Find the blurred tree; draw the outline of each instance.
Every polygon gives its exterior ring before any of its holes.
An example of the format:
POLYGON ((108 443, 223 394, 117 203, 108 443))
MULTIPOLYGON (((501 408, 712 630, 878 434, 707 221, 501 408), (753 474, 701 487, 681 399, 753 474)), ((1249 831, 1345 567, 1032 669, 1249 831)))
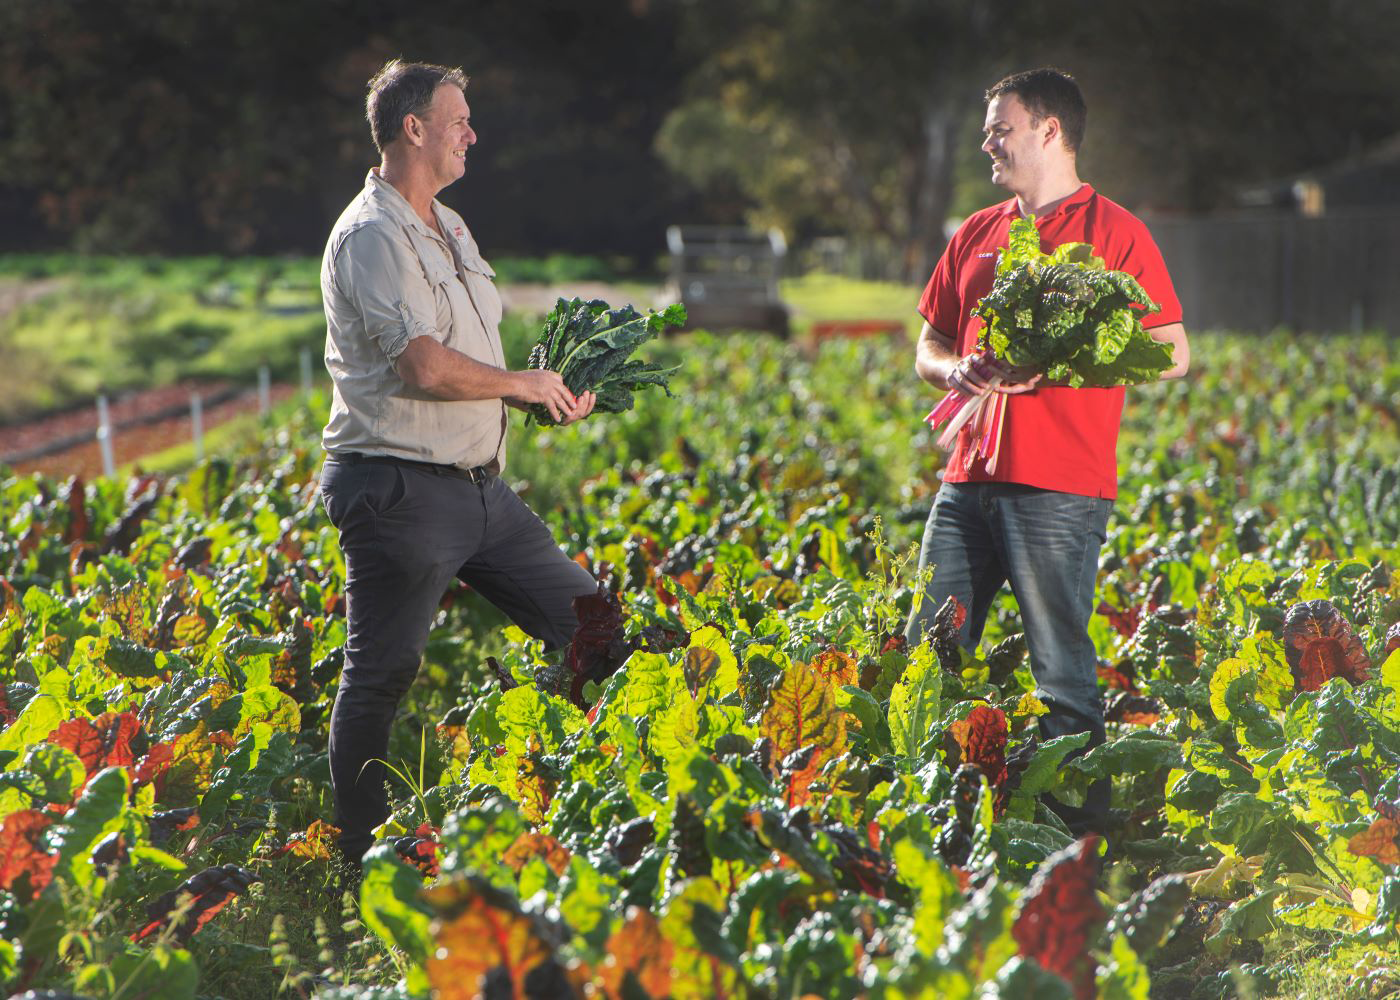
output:
POLYGON ((904 274, 913 281, 927 276, 943 245, 943 226, 950 208, 958 143, 966 137, 969 118, 981 114, 980 97, 1004 56, 990 44, 993 29, 1000 38, 1011 31, 1010 15, 981 0, 880 0, 865 5, 832 0, 707 0, 686 5, 688 39, 698 51, 708 53, 691 79, 688 100, 670 113, 658 137, 658 148, 672 168, 714 197, 748 205, 751 223, 779 225, 791 239, 838 231, 880 241, 898 251, 904 274))
POLYGON ((474 78, 468 95, 481 138, 466 180, 443 196, 465 214, 489 254, 566 251, 647 256, 659 250, 668 221, 749 220, 780 225, 796 240, 824 233, 849 234, 890 248, 903 276, 922 281, 943 245, 943 221, 999 199, 978 146, 984 88, 1011 70, 1054 63, 1077 75, 1091 107, 1082 174, 1128 206, 1205 210, 1229 204, 1238 187, 1327 163, 1390 135, 1400 120, 1400 5, 1386 0, 1134 0, 1010 4, 1002 0, 618 0, 479 0, 459 10, 358 0, 124 0, 0 0, 0 250, 66 245, 118 252, 317 252, 331 222, 376 159, 361 112, 365 80, 394 54, 463 66, 474 78))
MULTIPOLYGON (((463 66, 475 79, 468 93, 482 138, 468 180, 443 196, 467 215, 488 253, 567 251, 650 255, 661 248, 664 228, 678 189, 652 149, 653 136, 686 68, 672 51, 674 11, 632 0, 606 0, 587 6, 483 0, 456 11, 358 0, 298 4, 279 0, 5 0, 0 5, 0 212, 24 199, 64 244, 110 252, 318 252, 330 224, 377 160, 363 116, 364 84, 385 59, 396 55, 463 66)), ((48 234, 32 232, 33 212, 9 209, 0 247, 18 249, 47 242, 48 234)))
POLYGON ((682 104, 666 119, 657 144, 669 164, 733 217, 782 227, 791 239, 836 232, 899 248, 902 277, 922 282, 943 247, 943 222, 1006 197, 989 183, 986 158, 979 151, 983 90, 1008 72, 1043 65, 1060 65, 1079 79, 1091 110, 1080 174, 1129 207, 1203 211, 1230 205, 1241 186, 1316 166, 1392 134, 1400 114, 1400 4, 1379 0, 1120 0, 1108 5, 1082 0, 1017 5, 993 0, 677 0, 687 12, 686 31, 699 60, 682 104))
POLYGON ((1188 0, 1167 4, 1151 0, 1122 0, 1106 5, 1080 2, 1039 9, 1040 24, 1028 26, 1030 36, 1056 38, 1055 56, 1076 72, 1091 107, 1084 172, 1132 206, 1203 212, 1231 205, 1243 185, 1289 177, 1301 171, 1336 161, 1400 132, 1400 5, 1388 0, 1188 0))
POLYGON ((284 247, 322 214, 311 192, 327 156, 320 150, 339 98, 322 75, 330 53, 358 42, 354 26, 299 5, 262 0, 231 4, 132 0, 123 4, 58 0, 13 0, 0 7, 0 101, 9 111, 0 127, 0 174, 8 185, 30 192, 44 220, 82 249, 248 250, 258 246, 284 247))

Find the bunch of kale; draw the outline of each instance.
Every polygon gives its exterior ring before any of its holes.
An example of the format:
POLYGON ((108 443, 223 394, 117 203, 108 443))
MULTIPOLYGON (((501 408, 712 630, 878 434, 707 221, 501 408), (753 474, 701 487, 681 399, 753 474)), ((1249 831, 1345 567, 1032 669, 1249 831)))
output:
MULTIPOLYGON (((634 392, 649 385, 660 386, 670 397, 669 378, 677 369, 631 359, 633 352, 644 342, 655 337, 670 326, 682 326, 686 320, 685 306, 676 303, 661 311, 642 314, 630 305, 614 310, 603 300, 560 299, 546 318, 543 335, 529 354, 528 368, 558 372, 574 395, 591 390, 596 394, 595 412, 621 412, 634 407, 634 392)), ((546 408, 537 404, 529 408, 533 419, 543 425, 556 424, 546 408)))
POLYGON ((1159 309, 1134 277, 1124 272, 1107 269, 1088 243, 1066 243, 1048 255, 1041 252, 1039 235, 1032 218, 1021 218, 1011 224, 1008 247, 1000 252, 993 287, 972 310, 984 320, 983 346, 1008 363, 1035 368, 1048 379, 1077 387, 1103 387, 1151 382, 1172 365, 1172 347, 1154 340, 1141 324, 1141 316, 1159 309))

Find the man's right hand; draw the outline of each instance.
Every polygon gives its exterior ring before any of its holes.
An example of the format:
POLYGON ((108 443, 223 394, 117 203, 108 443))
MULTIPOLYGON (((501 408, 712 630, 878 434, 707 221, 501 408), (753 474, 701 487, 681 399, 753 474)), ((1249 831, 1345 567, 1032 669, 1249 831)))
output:
POLYGON ((560 374, 547 370, 528 369, 510 373, 515 387, 508 398, 523 404, 539 404, 545 406, 556 423, 561 423, 573 415, 578 401, 567 388, 560 374))

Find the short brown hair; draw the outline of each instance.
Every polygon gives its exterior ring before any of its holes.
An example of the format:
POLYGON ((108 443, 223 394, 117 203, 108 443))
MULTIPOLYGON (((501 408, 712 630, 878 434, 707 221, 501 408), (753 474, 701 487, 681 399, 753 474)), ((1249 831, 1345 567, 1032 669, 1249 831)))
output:
POLYGON ((1077 153, 1083 140, 1086 124, 1087 108, 1079 87, 1072 76, 1058 69, 1046 67, 1014 74, 1003 79, 986 91, 985 98, 988 103, 1001 95, 1012 94, 1018 97, 1032 117, 1032 123, 1037 126, 1045 117, 1056 117, 1059 121, 1064 144, 1072 153, 1077 153))
POLYGON ((439 86, 450 83, 465 91, 469 79, 461 69, 426 63, 406 62, 396 58, 385 64, 369 81, 366 102, 366 117, 370 125, 373 141, 380 152, 400 135, 404 117, 410 114, 422 116, 430 105, 439 86))

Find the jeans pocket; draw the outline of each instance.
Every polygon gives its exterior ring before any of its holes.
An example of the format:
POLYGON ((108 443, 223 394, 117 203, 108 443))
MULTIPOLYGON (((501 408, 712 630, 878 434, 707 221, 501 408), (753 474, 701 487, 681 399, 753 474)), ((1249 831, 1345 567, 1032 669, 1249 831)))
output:
POLYGON ((370 471, 364 485, 363 499, 367 508, 376 516, 385 516, 391 514, 404 503, 408 494, 408 488, 404 471, 400 466, 391 464, 375 464, 368 467, 370 471))
POLYGON ((1114 506, 1114 500, 1102 498, 1085 498, 1090 501, 1087 512, 1085 528, 1088 534, 1098 539, 1100 548, 1107 540, 1107 525, 1114 506))
POLYGON ((337 463, 329 462, 322 469, 320 493, 322 505, 331 524, 340 530, 347 512, 348 501, 362 491, 356 475, 357 469, 337 463))

